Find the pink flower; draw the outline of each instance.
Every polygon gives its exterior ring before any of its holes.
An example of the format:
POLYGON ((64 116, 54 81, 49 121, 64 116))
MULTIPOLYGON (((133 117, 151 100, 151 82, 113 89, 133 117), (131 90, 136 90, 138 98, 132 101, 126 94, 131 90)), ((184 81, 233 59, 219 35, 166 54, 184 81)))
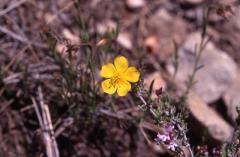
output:
POLYGON ((176 151, 177 146, 178 147, 177 143, 176 143, 172 141, 167 145, 167 148, 172 151, 176 151))
POLYGON ((165 142, 171 139, 170 138, 168 135, 166 135, 158 133, 157 135, 157 139, 163 142, 165 142))

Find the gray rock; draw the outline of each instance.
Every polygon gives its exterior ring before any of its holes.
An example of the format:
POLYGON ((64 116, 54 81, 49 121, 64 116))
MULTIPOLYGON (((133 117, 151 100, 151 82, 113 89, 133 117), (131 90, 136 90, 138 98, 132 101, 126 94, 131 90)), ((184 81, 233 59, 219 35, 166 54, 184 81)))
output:
MULTIPOLYGON (((197 72, 195 79, 197 82, 193 87, 193 91, 201 97, 206 103, 210 103, 215 101, 219 99, 225 91, 229 88, 236 76, 237 71, 236 70, 236 65, 232 58, 231 58, 224 52, 216 48, 212 42, 210 41, 207 45, 203 52, 200 60, 200 64, 205 66, 197 72)), ((192 73, 195 59, 194 54, 194 47, 201 42, 201 33, 192 33, 188 38, 178 52, 179 57, 178 60, 179 66, 176 77, 177 81, 184 82, 188 80, 190 74, 192 73)), ((168 68, 169 72, 173 74, 174 69, 171 64, 168 68)))
MULTIPOLYGON (((212 27, 208 27, 207 32, 208 30, 208 34, 212 36, 213 39, 216 44, 220 48, 224 51, 229 53, 234 60, 239 64, 240 64, 240 55, 239 51, 240 47, 239 40, 240 42, 240 15, 239 17, 240 11, 240 6, 232 5, 231 6, 232 10, 234 14, 231 14, 231 12, 227 12, 226 17, 226 19, 221 16, 219 16, 215 14, 210 14, 209 20, 214 23, 219 23, 219 25, 217 24, 216 26, 212 27)), ((227 1, 224 3, 229 5, 233 3, 226 3, 228 1, 226 0, 227 1)))
POLYGON ((194 92, 190 92, 188 97, 187 100, 187 106, 193 116, 199 123, 194 124, 193 130, 198 134, 200 133, 199 130, 204 130, 206 127, 208 131, 208 132, 212 138, 218 141, 228 141, 231 139, 233 131, 233 128, 212 108, 205 104, 203 100, 197 96, 194 92), (198 124, 200 123, 201 125, 198 124))
POLYGON ((240 72, 239 70, 237 77, 234 81, 230 88, 226 91, 223 97, 224 100, 227 108, 227 112, 229 116, 230 116, 233 121, 235 121, 238 115, 236 109, 237 106, 240 106, 240 72))
POLYGON ((147 23, 147 29, 149 30, 149 34, 158 37, 157 41, 159 41, 159 48, 158 52, 154 52, 160 61, 165 61, 172 55, 175 50, 174 44, 174 40, 177 44, 182 44, 184 41, 186 37, 187 31, 187 24, 180 18, 182 17, 173 16, 170 14, 164 9, 159 9, 154 15, 150 17, 147 23))

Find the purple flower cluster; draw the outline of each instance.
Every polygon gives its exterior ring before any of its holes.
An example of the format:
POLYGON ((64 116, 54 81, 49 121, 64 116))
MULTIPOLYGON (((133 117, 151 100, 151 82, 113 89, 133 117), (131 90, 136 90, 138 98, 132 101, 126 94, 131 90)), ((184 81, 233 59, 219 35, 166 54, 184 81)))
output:
POLYGON ((155 140, 158 145, 163 144, 171 151, 175 152, 179 147, 176 141, 176 139, 174 135, 174 126, 170 124, 168 124, 164 126, 165 130, 165 133, 159 133, 157 134, 157 138, 155 138, 155 140))

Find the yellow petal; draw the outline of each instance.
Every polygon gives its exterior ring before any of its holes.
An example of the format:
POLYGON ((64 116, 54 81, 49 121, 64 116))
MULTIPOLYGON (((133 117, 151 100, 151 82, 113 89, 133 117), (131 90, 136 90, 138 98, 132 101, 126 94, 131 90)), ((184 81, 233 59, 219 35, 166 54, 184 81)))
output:
POLYGON ((106 78, 110 78, 113 77, 114 73, 115 75, 116 70, 113 64, 112 63, 108 63, 108 64, 102 66, 101 71, 100 73, 102 77, 106 78))
POLYGON ((123 56, 119 56, 115 58, 114 63, 115 66, 117 71, 120 73, 121 73, 127 70, 128 66, 128 60, 123 56))
POLYGON ((117 88, 115 87, 117 86, 114 86, 110 83, 111 79, 107 79, 103 81, 102 82, 101 86, 102 85, 103 92, 110 94, 116 93, 115 92, 117 88))
POLYGON ((121 80, 123 81, 119 82, 117 90, 117 94, 120 96, 126 96, 127 94, 131 89, 131 84, 127 81, 125 81, 121 80))
POLYGON ((123 78, 130 82, 134 83, 139 81, 140 73, 135 67, 129 67, 123 74, 123 78))

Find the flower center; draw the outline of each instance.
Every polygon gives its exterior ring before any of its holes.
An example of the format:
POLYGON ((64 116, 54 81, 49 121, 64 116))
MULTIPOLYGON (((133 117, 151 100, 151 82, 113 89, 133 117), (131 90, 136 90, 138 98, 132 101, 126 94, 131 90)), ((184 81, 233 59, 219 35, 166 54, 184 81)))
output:
POLYGON ((119 75, 115 75, 117 76, 112 77, 110 83, 112 87, 113 85, 114 89, 117 85, 118 84, 120 83, 121 79, 119 75))

